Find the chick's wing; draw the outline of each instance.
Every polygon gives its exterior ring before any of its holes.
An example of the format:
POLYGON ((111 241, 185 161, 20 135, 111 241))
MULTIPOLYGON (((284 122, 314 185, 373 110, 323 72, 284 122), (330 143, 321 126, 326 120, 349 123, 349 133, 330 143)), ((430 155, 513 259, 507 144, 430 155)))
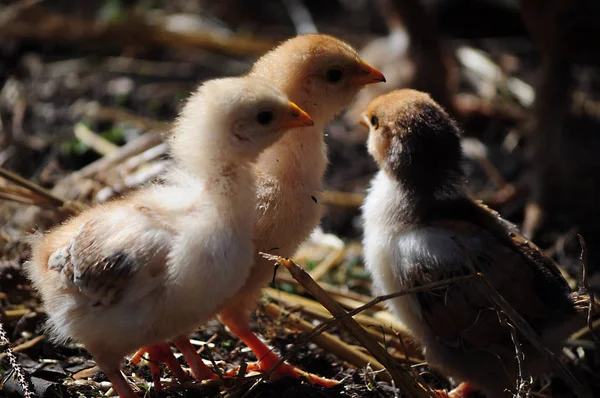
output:
MULTIPOLYGON (((432 225, 446 232, 461 243, 460 251, 451 262, 438 269, 434 279, 438 280, 475 271, 482 272, 493 287, 539 334, 543 334, 545 330, 568 319, 573 311, 573 304, 568 293, 564 288, 562 278, 558 279, 549 266, 557 267, 548 259, 541 260, 544 255, 539 252, 535 253, 536 248, 528 245, 522 250, 520 244, 497 239, 495 232, 464 219, 449 218, 433 221, 432 225)), ((466 349, 481 349, 493 352, 497 356, 509 358, 515 355, 509 330, 499 322, 499 314, 485 293, 472 284, 478 282, 472 281, 447 288, 442 291, 421 293, 417 296, 424 319, 441 341, 451 345, 460 346, 466 349)), ((516 232, 506 229, 507 236, 516 232)))
POLYGON ((138 213, 133 217, 123 214, 105 218, 97 218, 83 222, 68 243, 54 251, 48 259, 48 268, 61 273, 61 278, 66 288, 76 290, 91 301, 91 305, 109 305, 120 300, 132 300, 140 298, 156 287, 165 271, 169 239, 171 232, 151 224, 151 221, 138 213))

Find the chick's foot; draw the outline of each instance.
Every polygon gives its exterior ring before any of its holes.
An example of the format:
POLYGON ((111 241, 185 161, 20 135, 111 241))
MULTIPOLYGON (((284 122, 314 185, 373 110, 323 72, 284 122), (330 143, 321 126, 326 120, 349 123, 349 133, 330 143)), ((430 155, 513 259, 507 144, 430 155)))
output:
MULTIPOLYGON (((285 363, 278 365, 280 358, 249 329, 237 330, 234 333, 243 340, 254 353, 259 360, 258 363, 248 364, 247 371, 259 371, 264 372, 272 370, 271 377, 275 378, 284 377, 293 377, 297 379, 304 378, 312 384, 319 385, 328 388, 336 386, 340 382, 330 379, 324 378, 302 370, 285 363)), ((225 375, 231 376, 238 372, 234 369, 225 375)))
POLYGON ((480 391, 471 384, 466 382, 461 382, 457 387, 452 390, 448 392, 439 390, 435 390, 436 395, 441 398, 466 398, 470 397, 474 393, 480 391))
POLYGON ((137 365, 144 354, 147 353, 148 357, 150 370, 154 385, 155 390, 162 391, 162 386, 160 381, 161 371, 160 364, 163 363, 168 367, 176 378, 181 381, 185 381, 189 379, 188 375, 183 369, 173 354, 167 342, 141 347, 132 358, 130 362, 137 365))
POLYGON ((173 340, 173 341, 188 363, 192 371, 194 378, 199 381, 219 378, 204 362, 189 340, 187 336, 180 336, 173 340))
POLYGON ((117 393, 119 397, 124 398, 139 398, 137 394, 133 390, 121 372, 118 369, 113 371, 105 371, 106 376, 111 382, 114 389, 117 393))

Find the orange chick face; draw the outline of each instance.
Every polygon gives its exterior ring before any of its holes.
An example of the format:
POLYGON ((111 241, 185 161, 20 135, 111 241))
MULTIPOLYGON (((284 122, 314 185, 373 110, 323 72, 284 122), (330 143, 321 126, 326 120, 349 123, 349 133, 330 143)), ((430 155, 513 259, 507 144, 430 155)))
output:
POLYGON ((359 58, 356 50, 346 43, 331 36, 311 34, 298 36, 286 41, 256 62, 250 74, 264 77, 272 81, 285 92, 289 94, 291 99, 308 111, 314 116, 327 121, 341 109, 346 107, 364 85, 386 81, 382 73, 359 58))
POLYGON ((435 191, 455 182, 455 177, 461 174, 462 152, 458 127, 445 111, 425 93, 408 89, 401 89, 376 98, 370 104, 359 122, 369 128, 368 150, 382 169, 412 189, 435 191))

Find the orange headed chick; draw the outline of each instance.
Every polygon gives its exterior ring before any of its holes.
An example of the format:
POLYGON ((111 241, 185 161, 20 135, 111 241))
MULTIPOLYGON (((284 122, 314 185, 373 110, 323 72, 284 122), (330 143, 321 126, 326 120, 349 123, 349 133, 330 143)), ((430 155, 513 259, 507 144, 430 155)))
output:
MULTIPOLYGON (((286 41, 256 61, 248 75, 261 77, 272 83, 311 115, 315 123, 310 129, 293 130, 277 143, 262 153, 255 167, 258 192, 258 216, 255 227, 255 243, 258 250, 290 257, 319 223, 322 213, 322 206, 317 203, 327 164, 324 130, 325 124, 350 103, 364 85, 386 81, 381 73, 360 59, 354 49, 343 41, 327 35, 310 34, 295 37, 286 41)), ((259 360, 259 368, 266 371, 280 360, 251 330, 248 323, 250 315, 256 305, 262 289, 271 280, 273 273, 272 263, 257 255, 250 276, 244 285, 232 299, 228 300, 220 315, 222 322, 251 348, 259 360)), ((275 374, 298 377, 307 374, 285 364, 276 369, 275 374)), ((308 379, 328 386, 332 383, 312 376, 308 379)))

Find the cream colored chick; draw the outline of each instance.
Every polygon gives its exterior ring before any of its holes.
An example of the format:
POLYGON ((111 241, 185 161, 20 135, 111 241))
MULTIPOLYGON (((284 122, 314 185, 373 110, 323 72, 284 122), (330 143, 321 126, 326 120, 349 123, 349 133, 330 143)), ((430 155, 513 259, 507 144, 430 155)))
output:
MULTIPOLYGON (((367 148, 382 169, 374 179, 363 208, 364 222, 364 254, 366 263, 379 293, 387 294, 453 277, 481 272, 495 289, 533 328, 547 347, 556 352, 568 334, 584 324, 585 312, 574 301, 568 285, 554 262, 496 213, 466 196, 462 183, 460 131, 445 111, 427 94, 413 90, 398 90, 372 100, 364 116, 364 124, 371 129, 367 148)), ((516 388, 518 365, 510 329, 499 321, 501 317, 487 297, 470 282, 453 285, 448 288, 399 297, 390 301, 391 308, 422 345, 428 362, 446 374, 471 383, 484 391, 489 398, 512 397, 516 388)), ((527 375, 536 375, 551 368, 544 356, 522 335, 518 335, 525 361, 523 367, 527 375)), ((469 391, 465 384, 456 394, 469 391)))
MULTIPOLYGON (((203 84, 188 100, 175 125, 170 144, 173 156, 179 167, 175 184, 155 185, 139 191, 124 199, 94 207, 35 240, 31 259, 27 268, 29 276, 41 294, 49 319, 49 329, 58 342, 75 339, 83 344, 106 374, 121 397, 136 397, 119 370, 123 357, 141 346, 154 347, 155 354, 165 348, 163 341, 174 339, 190 363, 194 352, 187 339, 176 337, 190 332, 215 313, 224 302, 242 287, 249 274, 255 250, 252 241, 256 210, 256 190, 251 165, 263 149, 272 144, 289 128, 313 125, 311 118, 280 92, 259 78, 246 77, 212 80, 203 84)), ((196 378, 210 377, 211 371, 199 360, 194 371, 196 378)))
MULTIPOLYGON (((256 61, 248 75, 264 78, 275 85, 310 114, 314 121, 314 126, 308 129, 290 131, 284 138, 262 153, 255 166, 258 190, 258 217, 255 227, 255 243, 258 250, 290 257, 319 223, 322 213, 322 207, 318 201, 327 164, 326 149, 323 136, 325 124, 350 103, 361 88, 368 84, 386 81, 380 72, 361 60, 351 46, 331 36, 311 34, 298 36, 288 40, 256 61)), ((222 322, 251 348, 259 360, 259 368, 267 371, 280 359, 251 330, 248 323, 250 315, 255 308, 262 289, 273 278, 273 264, 257 255, 249 278, 236 295, 227 302, 220 315, 222 322)), ((287 365, 281 365, 276 372, 280 375, 308 375, 287 365)), ((311 376, 311 380, 318 382, 323 381, 311 376)))

